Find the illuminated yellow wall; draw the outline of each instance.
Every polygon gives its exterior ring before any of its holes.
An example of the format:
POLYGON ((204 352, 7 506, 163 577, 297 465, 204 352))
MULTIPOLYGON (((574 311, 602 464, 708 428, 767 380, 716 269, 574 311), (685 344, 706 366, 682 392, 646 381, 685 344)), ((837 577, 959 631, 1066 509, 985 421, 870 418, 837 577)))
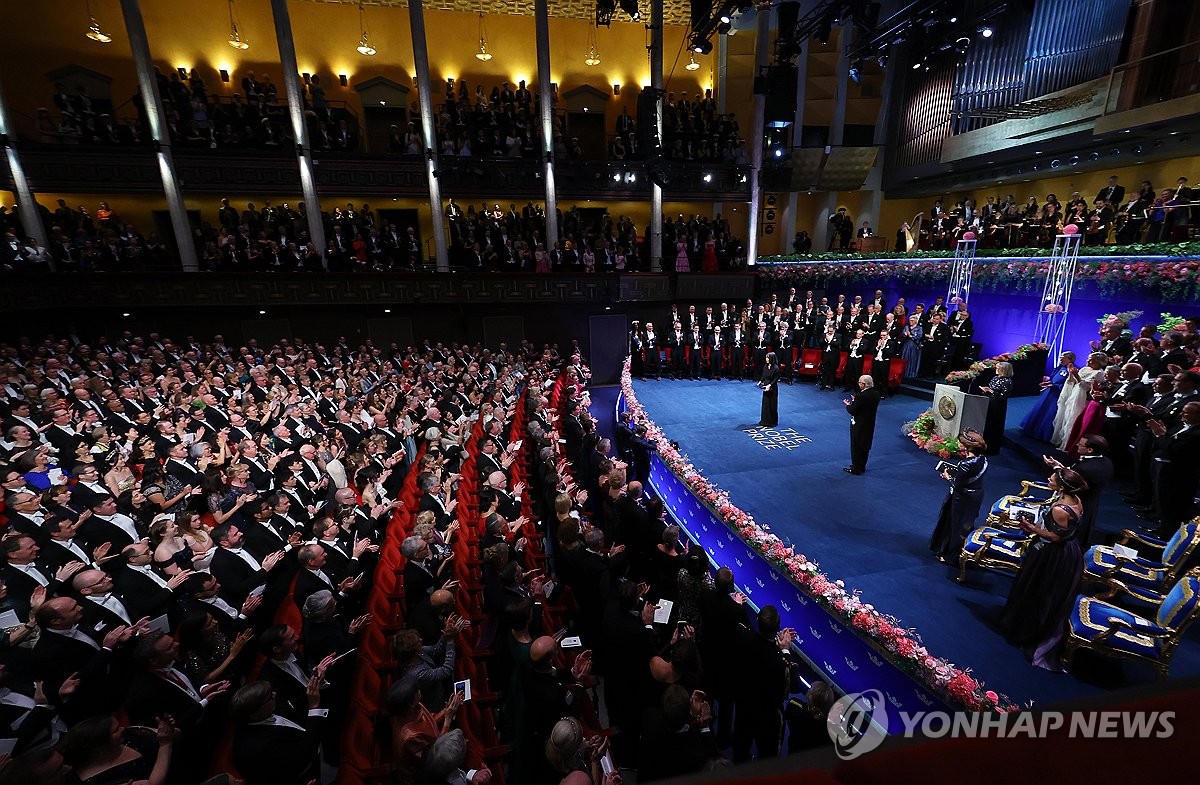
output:
MULTIPOLYGON (((5 101, 19 113, 32 117, 39 106, 51 107, 53 84, 44 74, 71 63, 111 76, 114 104, 121 105, 137 91, 136 77, 118 0, 92 0, 92 12, 115 41, 104 45, 86 39, 87 14, 80 0, 41 0, 5 4, 5 24, 0 27, 0 74, 22 74, 22 78, 4 78, 5 101)), ((228 46, 229 22, 226 0, 144 0, 141 4, 152 56, 164 74, 179 67, 199 69, 211 94, 226 95, 241 91, 240 80, 250 70, 271 76, 282 100, 284 89, 268 0, 238 0, 240 31, 251 47, 241 52, 228 46), (222 84, 217 70, 229 70, 232 81, 222 84)), ((328 99, 349 101, 356 110, 360 108, 353 86, 379 75, 413 87, 413 56, 407 8, 367 6, 367 22, 378 54, 367 58, 354 50, 359 38, 359 17, 355 5, 293 2, 289 5, 300 72, 319 74, 328 99), (350 86, 341 87, 337 76, 347 74, 350 86)), ((477 82, 488 88, 522 79, 536 92, 536 54, 533 16, 487 15, 486 28, 493 59, 485 64, 473 56, 478 47, 478 17, 474 14, 427 10, 425 15, 435 104, 442 101, 445 77, 467 78, 472 96, 477 82)), ((634 112, 637 91, 624 88, 650 83, 644 25, 620 21, 596 32, 602 64, 590 68, 583 63, 591 23, 584 20, 551 19, 551 76, 561 93, 586 83, 611 95, 614 83, 622 85, 621 97, 611 97, 609 117, 614 120, 624 103, 634 112)), ((701 69, 686 72, 685 27, 668 25, 663 34, 671 91, 693 94, 713 86, 715 55, 697 56, 701 69)), ((132 106, 120 113, 132 117, 132 106)))
MULTIPOLYGON (((1157 190, 1174 186, 1178 177, 1187 176, 1194 183, 1200 170, 1200 155, 1110 169, 1087 172, 1069 172, 1027 182, 1021 179, 962 192, 943 194, 942 202, 951 204, 971 195, 979 205, 985 203, 988 195, 995 195, 998 201, 1010 193, 1022 204, 1031 194, 1042 205, 1047 194, 1054 193, 1060 201, 1066 201, 1074 191, 1079 191, 1089 203, 1107 183, 1107 177, 1116 174, 1128 193, 1136 190, 1142 180, 1149 180, 1157 190)), ((881 219, 876 231, 893 238, 902 221, 911 220, 917 212, 924 211, 927 215, 937 196, 902 199, 884 199, 881 208, 881 219)))

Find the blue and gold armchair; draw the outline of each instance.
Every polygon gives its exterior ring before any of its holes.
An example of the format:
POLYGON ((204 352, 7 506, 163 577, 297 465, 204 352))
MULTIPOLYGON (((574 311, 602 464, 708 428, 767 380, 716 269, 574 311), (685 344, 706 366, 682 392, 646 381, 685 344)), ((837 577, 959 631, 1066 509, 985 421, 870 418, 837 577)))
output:
POLYGON ((1084 582, 1105 584, 1109 588, 1096 596, 1100 599, 1109 599, 1119 594, 1150 604, 1158 604, 1188 566, 1200 542, 1200 517, 1182 525, 1170 540, 1166 541, 1125 530, 1118 541, 1119 545, 1162 551, 1159 559, 1119 555, 1111 547, 1094 546, 1086 552, 1084 560, 1084 582))
POLYGON ((974 530, 965 540, 959 561, 960 571, 956 580, 961 583, 965 580, 967 567, 971 566, 1014 574, 1019 571, 1028 548, 1035 536, 1017 528, 985 526, 974 530))
POLYGON ((1075 652, 1080 649, 1089 649, 1106 656, 1136 660, 1152 665, 1161 680, 1169 675, 1170 661, 1181 639, 1200 608, 1200 568, 1189 572, 1169 590, 1158 605, 1153 620, 1143 617, 1100 599, 1086 596, 1079 597, 1068 621, 1069 629, 1063 655, 1064 663, 1069 667, 1075 652))
POLYGON ((991 506, 985 522, 986 527, 1016 527, 1009 517, 1008 511, 1011 505, 1017 505, 1034 508, 1044 506, 1053 500, 1055 492, 1044 482, 1022 480, 1020 492, 1002 497, 991 506))
POLYGON ((1002 497, 990 507, 985 526, 976 529, 966 538, 959 560, 960 570, 957 582, 965 581, 967 567, 971 566, 1014 574, 1019 571, 1027 550, 1034 537, 1020 528, 1009 512, 1014 505, 1032 509, 1040 514, 1040 509, 1052 504, 1058 497, 1047 483, 1022 480, 1019 493, 1002 497))

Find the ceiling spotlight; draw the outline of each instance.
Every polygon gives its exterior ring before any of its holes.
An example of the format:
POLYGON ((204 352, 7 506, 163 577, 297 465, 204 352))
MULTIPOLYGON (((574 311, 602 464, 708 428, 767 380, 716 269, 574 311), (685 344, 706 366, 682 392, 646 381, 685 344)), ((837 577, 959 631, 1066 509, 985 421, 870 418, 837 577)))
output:
POLYGON ((694 56, 694 52, 689 52, 689 62, 685 66, 685 70, 690 71, 695 71, 700 68, 700 64, 696 62, 694 56))
POLYGON ((705 173, 702 178, 703 182, 708 183, 712 183, 713 175, 710 173, 705 173))
POLYGON ((619 0, 620 8, 634 21, 638 21, 640 17, 639 0, 619 0))
POLYGON ((783 152, 782 148, 776 148, 774 151, 774 155, 776 158, 780 158, 783 156, 783 152))
POLYGON ((730 31, 732 27, 731 23, 727 22, 722 22, 717 25, 716 32, 720 35, 725 35, 730 31))
POLYGON ((364 5, 360 2, 359 7, 360 31, 360 40, 355 50, 365 56, 374 56, 377 52, 376 48, 371 45, 369 41, 369 29, 366 22, 364 5))
POLYGON ((978 31, 982 36, 984 38, 991 38, 995 32, 991 26, 984 25, 986 26, 981 27, 978 31))
POLYGON ((731 21, 731 16, 727 13, 722 13, 719 18, 719 21, 724 24, 729 24, 731 21))
POLYGON ((249 48, 249 43, 240 34, 234 2, 234 0, 229 0, 228 5, 229 10, 230 30, 227 42, 233 48, 240 50, 245 50, 249 48))
POLYGON ((713 45, 707 38, 697 37, 693 40, 692 49, 697 54, 707 55, 712 52, 713 45))
POLYGON ((478 14, 479 49, 475 54, 476 59, 485 62, 491 60, 493 56, 488 49, 486 30, 483 11, 478 14))
POLYGON ((948 21, 952 24, 957 22, 958 18, 955 16, 951 16, 948 21))
POLYGON ((924 60, 915 62, 912 66, 912 70, 918 70, 924 65, 924 60))

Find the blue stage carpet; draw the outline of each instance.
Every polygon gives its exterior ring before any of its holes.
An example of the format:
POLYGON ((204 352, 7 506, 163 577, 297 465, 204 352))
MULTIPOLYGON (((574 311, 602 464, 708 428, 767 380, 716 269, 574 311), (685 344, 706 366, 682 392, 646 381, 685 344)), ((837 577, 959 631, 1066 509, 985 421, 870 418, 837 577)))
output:
MULTIPOLYGON (((901 396, 882 401, 867 474, 855 477, 841 471, 849 463, 848 422, 840 392, 819 392, 809 383, 781 386, 779 428, 792 428, 812 441, 769 451, 744 432, 759 421, 761 393, 750 381, 635 381, 635 392, 649 415, 701 470, 729 493, 733 501, 817 563, 830 576, 861 592, 866 601, 917 629, 929 651, 971 671, 991 688, 1007 694, 1014 702, 1043 704, 1118 687, 1154 681, 1150 667, 1080 654, 1074 674, 1054 674, 1030 666, 1020 651, 1008 645, 991 624, 1003 607, 1012 580, 1007 575, 971 570, 964 586, 953 580, 958 572, 936 562, 926 546, 948 485, 934 471, 935 458, 919 451, 902 432, 902 425, 929 407, 927 401, 901 396)), ((992 460, 986 481, 987 507, 997 496, 1018 491, 1020 479, 1044 479, 1046 472, 1008 449, 992 460)), ((1096 528, 1114 532, 1134 523, 1112 488, 1107 491, 1096 528)), ((1199 626, 1174 656, 1173 677, 1200 674, 1199 626)), ((592 390, 593 406, 602 432, 609 430, 616 387, 592 390)), ((1014 428, 1034 399, 1012 400, 1009 423, 1014 428)))

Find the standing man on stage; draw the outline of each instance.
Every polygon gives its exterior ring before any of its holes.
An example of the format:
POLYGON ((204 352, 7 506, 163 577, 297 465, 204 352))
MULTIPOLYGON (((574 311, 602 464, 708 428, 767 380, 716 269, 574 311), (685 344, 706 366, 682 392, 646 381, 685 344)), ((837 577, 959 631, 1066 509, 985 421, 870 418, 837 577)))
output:
POLYGON ((865 473, 869 453, 872 445, 880 394, 874 387, 874 379, 869 375, 861 375, 858 380, 859 394, 843 401, 850 416, 850 432, 851 464, 842 470, 853 475, 860 475, 865 473))

